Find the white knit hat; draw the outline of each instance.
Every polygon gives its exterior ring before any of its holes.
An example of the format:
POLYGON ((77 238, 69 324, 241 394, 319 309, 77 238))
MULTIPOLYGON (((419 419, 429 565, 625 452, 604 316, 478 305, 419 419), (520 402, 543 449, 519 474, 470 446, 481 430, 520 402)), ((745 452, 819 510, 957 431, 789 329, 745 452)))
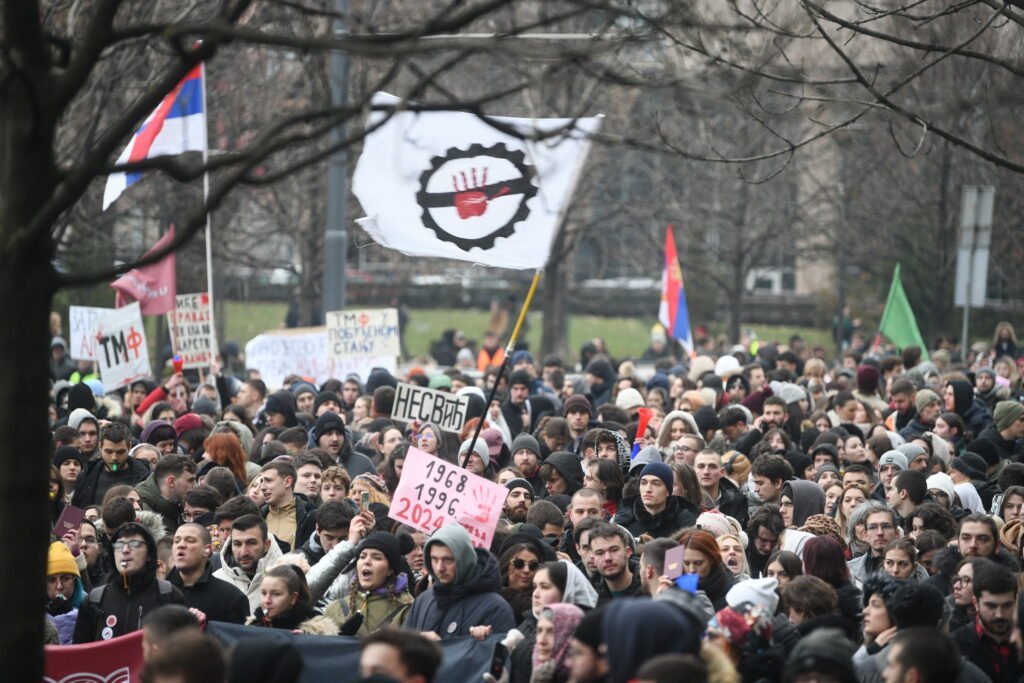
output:
POLYGON ((778 605, 779 597, 776 591, 779 582, 774 578, 763 578, 761 579, 748 579, 733 586, 726 595, 727 604, 731 607, 735 608, 744 603, 750 603, 763 608, 767 614, 774 614, 778 605))
POLYGON ((946 494, 951 504, 953 500, 955 491, 954 486, 954 482, 948 474, 939 472, 928 477, 926 481, 926 486, 928 490, 936 489, 946 494))

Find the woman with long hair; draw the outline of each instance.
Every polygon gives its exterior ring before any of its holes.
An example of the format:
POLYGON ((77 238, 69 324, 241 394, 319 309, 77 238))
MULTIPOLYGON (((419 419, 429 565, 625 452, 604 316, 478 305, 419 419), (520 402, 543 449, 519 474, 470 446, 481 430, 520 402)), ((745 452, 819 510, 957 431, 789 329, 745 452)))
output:
POLYGON ((349 585, 348 595, 328 605, 323 614, 341 626, 357 613, 362 615, 362 621, 357 631, 345 634, 362 636, 387 626, 399 628, 404 624, 413 603, 410 569, 404 558, 405 553, 413 551, 413 539, 406 534, 396 535, 379 531, 370 533, 359 543, 351 571, 355 573, 349 585))
POLYGON ((709 532, 701 530, 684 530, 678 538, 678 543, 685 546, 683 561, 685 573, 698 575, 698 589, 703 591, 711 602, 716 612, 726 606, 726 595, 735 583, 735 578, 725 567, 722 561, 721 552, 715 537, 709 532))
POLYGON ((835 518, 841 530, 845 535, 847 550, 846 554, 849 560, 854 556, 867 551, 867 544, 860 537, 856 529, 850 529, 849 521, 852 511, 870 498, 870 493, 860 483, 851 483, 844 486, 838 502, 835 518))
POLYGON ((673 472, 674 485, 672 495, 680 497, 688 501, 701 510, 707 509, 710 500, 700 487, 693 467, 684 463, 673 463, 669 465, 673 472))
POLYGON ((584 486, 601 492, 605 500, 603 507, 607 514, 609 519, 615 516, 622 497, 622 493, 625 483, 621 469, 615 461, 603 458, 591 459, 587 466, 584 476, 584 486))
POLYGON ((385 483, 387 487, 389 495, 393 496, 398 485, 408 450, 412 445, 408 442, 403 441, 396 446, 378 467, 378 473, 385 483))
POLYGON ((384 481, 380 476, 373 474, 361 474, 353 479, 349 493, 349 499, 354 502, 357 506, 361 503, 362 493, 366 491, 369 495, 369 500, 370 504, 378 504, 389 508, 391 505, 391 498, 388 492, 387 486, 384 481))
POLYGON ((666 415, 658 432, 657 443, 658 448, 666 462, 671 462, 674 454, 672 445, 686 434, 699 435, 699 430, 693 417, 690 413, 679 410, 673 410, 666 415))
MULTIPOLYGON (((533 589, 533 578, 544 559, 543 552, 538 542, 521 542, 505 543, 502 547, 498 563, 501 574, 502 586, 501 595, 509 604, 515 614, 520 614, 531 606, 533 589)), ((522 534, 516 536, 521 538, 522 534)))
POLYGON ((862 591, 851 583, 849 570, 842 545, 835 539, 829 536, 819 536, 807 541, 803 553, 803 570, 805 575, 816 576, 835 588, 837 595, 841 614, 847 619, 852 630, 858 627, 862 619, 862 591))
POLYGON ((265 571, 260 588, 260 603, 253 615, 247 619, 246 624, 253 626, 289 630, 295 630, 314 635, 338 635, 338 627, 332 620, 316 613, 313 607, 310 591, 304 575, 300 568, 293 565, 282 564, 265 571))
MULTIPOLYGON (((236 479, 240 490, 244 489, 248 482, 248 474, 246 469, 247 457, 237 436, 232 433, 213 433, 204 440, 204 452, 203 459, 217 466, 223 466, 230 470, 236 479)), ((201 464, 197 473, 197 477, 205 473, 211 467, 205 467, 201 464)))

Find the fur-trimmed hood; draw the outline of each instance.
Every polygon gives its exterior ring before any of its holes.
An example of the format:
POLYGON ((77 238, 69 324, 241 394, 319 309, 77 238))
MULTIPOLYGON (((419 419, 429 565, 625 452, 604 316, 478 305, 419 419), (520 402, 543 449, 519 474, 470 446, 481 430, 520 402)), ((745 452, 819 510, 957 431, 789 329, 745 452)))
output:
MULTIPOLYGON (((159 513, 147 510, 143 510, 136 513, 136 522, 145 527, 153 537, 154 541, 158 541, 168 535, 168 532, 159 513)), ((99 536, 105 535, 105 525, 100 517, 93 524, 99 536)))

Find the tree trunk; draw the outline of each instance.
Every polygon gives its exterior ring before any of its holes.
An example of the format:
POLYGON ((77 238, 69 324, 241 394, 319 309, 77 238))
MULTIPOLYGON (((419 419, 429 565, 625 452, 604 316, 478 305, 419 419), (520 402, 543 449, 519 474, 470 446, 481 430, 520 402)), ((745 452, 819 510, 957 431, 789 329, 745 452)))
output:
POLYGON ((550 260, 544 274, 544 283, 543 290, 544 300, 542 326, 542 336, 540 352, 541 357, 552 353, 559 354, 565 361, 569 351, 567 322, 568 266, 564 258, 555 258, 550 260))
POLYGON ((51 448, 48 437, 46 411, 48 388, 48 314, 52 301, 52 273, 48 245, 34 245, 33 249, 0 250, 0 268, 5 275, 0 280, 0 314, 8 323, 0 327, 0 351, 5 364, 0 374, 0 431, 4 436, 5 464, 0 482, 0 535, 8 551, 0 562, 0 604, 4 605, 6 616, 0 623, 0 648, 9 654, 3 678, 9 681, 38 681, 42 679, 45 576, 50 517, 47 497, 51 448))

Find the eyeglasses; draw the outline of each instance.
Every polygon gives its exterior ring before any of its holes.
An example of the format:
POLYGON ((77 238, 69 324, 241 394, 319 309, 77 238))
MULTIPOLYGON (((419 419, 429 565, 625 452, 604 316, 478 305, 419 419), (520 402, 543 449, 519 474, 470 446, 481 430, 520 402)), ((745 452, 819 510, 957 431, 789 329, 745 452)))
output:
POLYGON ((530 571, 536 571, 540 564, 538 561, 528 561, 521 559, 515 559, 511 562, 513 567, 518 570, 522 570, 528 566, 530 571))
POLYGON ((192 512, 184 512, 180 514, 180 519, 184 522, 191 522, 196 521, 204 515, 209 513, 206 511, 196 511, 192 512))
POLYGON ((674 445, 673 448, 674 452, 684 452, 682 453, 691 452, 696 452, 698 450, 685 445, 674 445))
POLYGON ((142 540, 131 540, 129 541, 116 541, 112 543, 113 549, 118 552, 122 551, 126 546, 133 552, 145 547, 146 543, 142 540))
POLYGON ((953 580, 952 584, 959 584, 965 586, 972 585, 972 576, 956 576, 953 580))
POLYGON ((881 531, 891 531, 895 528, 893 524, 889 523, 884 523, 880 524, 875 524, 867 525, 866 530, 870 533, 881 531))
POLYGON ((96 545, 98 542, 96 536, 80 536, 80 543, 83 545, 96 545))

